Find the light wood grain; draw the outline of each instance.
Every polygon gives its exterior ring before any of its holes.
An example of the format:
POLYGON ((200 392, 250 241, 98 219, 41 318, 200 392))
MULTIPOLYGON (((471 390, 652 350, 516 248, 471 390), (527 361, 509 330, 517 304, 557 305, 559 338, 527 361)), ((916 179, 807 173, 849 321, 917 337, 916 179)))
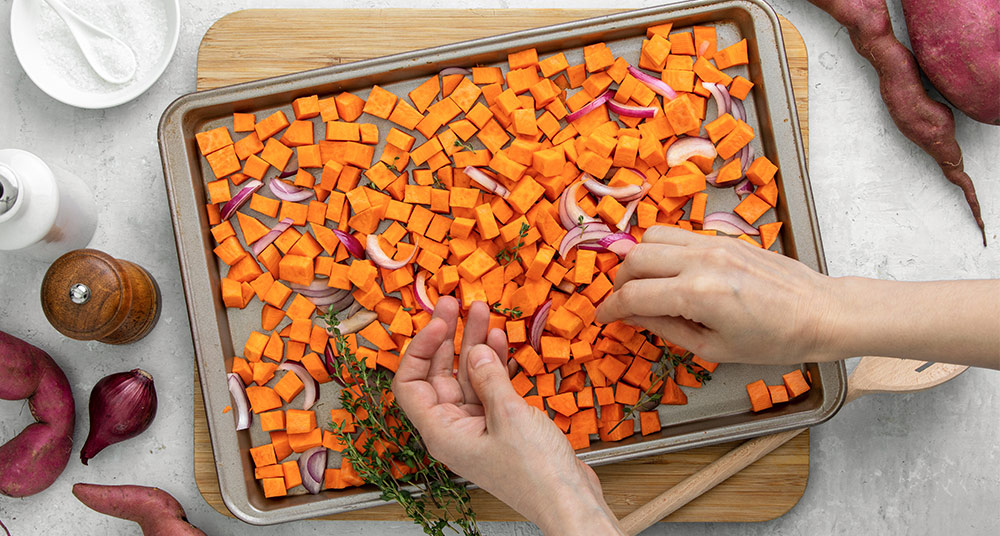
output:
MULTIPOLYGON (((374 57, 611 13, 603 10, 248 10, 230 14, 216 22, 205 35, 198 55, 197 88, 201 90, 374 57), (318 27, 328 39, 315 40, 318 27)), ((797 503, 807 484, 809 467, 809 435, 807 431, 678 510, 668 521, 761 521, 779 517, 797 503)), ((602 482, 607 501, 618 516, 624 516, 736 447, 736 442, 675 453, 595 468, 602 482)), ((222 514, 230 515, 221 498, 197 371, 195 369, 194 424, 194 458, 196 483, 207 502, 222 514)), ((803 40, 794 26, 782 17, 781 21, 804 142, 807 143, 807 57, 803 40)), ((473 505, 480 521, 523 520, 521 516, 483 491, 472 491, 473 505)), ((395 504, 321 518, 337 520, 400 520, 406 518, 395 504)))
MULTIPOLYGON (((697 472, 621 519, 621 525, 626 535, 633 536, 681 508, 686 504, 722 483, 748 466, 803 433, 806 429, 797 429, 751 439, 735 448, 697 472)), ((860 361, 849 378, 846 402, 850 402, 861 396, 880 393, 907 393, 931 388, 954 378, 967 370, 967 366, 933 363, 912 360, 867 356, 860 361)))

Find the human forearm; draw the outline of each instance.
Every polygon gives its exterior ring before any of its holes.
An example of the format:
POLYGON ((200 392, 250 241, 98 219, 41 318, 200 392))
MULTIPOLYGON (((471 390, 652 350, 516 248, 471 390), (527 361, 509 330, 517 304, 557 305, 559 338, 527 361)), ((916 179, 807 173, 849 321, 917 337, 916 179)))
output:
POLYGON ((829 316, 832 327, 828 331, 830 345, 839 349, 842 356, 882 355, 1000 369, 1000 281, 992 280, 910 282, 888 281, 851 277, 831 279, 837 299, 836 313, 829 316))
POLYGON ((624 535, 616 519, 604 500, 599 489, 595 491, 589 486, 567 488, 551 497, 547 508, 534 521, 546 536, 573 536, 583 534, 617 536, 624 535))

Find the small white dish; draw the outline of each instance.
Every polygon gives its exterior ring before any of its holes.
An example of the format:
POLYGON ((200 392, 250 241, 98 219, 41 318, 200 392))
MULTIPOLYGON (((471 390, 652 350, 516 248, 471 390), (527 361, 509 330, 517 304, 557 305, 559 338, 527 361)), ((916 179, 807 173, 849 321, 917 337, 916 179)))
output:
MULTIPOLYGON (((50 10, 48 5, 43 6, 44 0, 14 0, 11 10, 11 36, 15 53, 22 67, 31 80, 43 91, 53 98, 66 104, 80 108, 97 109, 109 108, 129 102, 143 93, 161 76, 169 63, 176 48, 180 29, 179 0, 151 0, 153 4, 163 9, 165 34, 161 50, 152 58, 145 58, 146 65, 141 64, 134 78, 129 82, 116 86, 104 86, 93 83, 87 84, 68 79, 65 69, 58 68, 51 56, 52 45, 42 35, 44 20, 43 15, 43 9, 50 10)), ((77 69, 91 69, 78 49, 81 65, 71 67, 77 69)), ((106 24, 106 21, 91 21, 98 25, 106 24)), ((96 73, 91 72, 84 74, 97 78, 96 73)))

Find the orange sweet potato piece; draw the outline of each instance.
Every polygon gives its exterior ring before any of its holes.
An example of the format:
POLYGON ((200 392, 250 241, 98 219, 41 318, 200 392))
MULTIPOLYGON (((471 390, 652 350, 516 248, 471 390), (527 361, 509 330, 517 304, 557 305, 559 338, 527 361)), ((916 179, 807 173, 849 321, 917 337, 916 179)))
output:
POLYGON ((752 411, 759 412, 771 408, 773 405, 768 387, 763 380, 759 380, 746 385, 746 389, 752 404, 752 411))
POLYGON ((783 375, 782 378, 785 386, 788 392, 789 398, 795 398, 803 394, 811 388, 799 368, 795 370, 783 375))

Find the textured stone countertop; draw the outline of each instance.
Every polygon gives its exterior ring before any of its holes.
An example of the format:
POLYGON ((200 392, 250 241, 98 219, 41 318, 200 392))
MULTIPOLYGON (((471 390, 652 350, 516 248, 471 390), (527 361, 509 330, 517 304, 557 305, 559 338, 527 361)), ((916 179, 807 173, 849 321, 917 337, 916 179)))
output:
MULTIPOLYGON (((91 512, 70 495, 71 482, 136 483, 165 487, 181 501, 193 522, 211 535, 420 534, 410 523, 300 522, 274 527, 253 527, 218 514, 201 498, 192 476, 192 346, 156 142, 156 125, 162 111, 174 98, 195 89, 196 52, 201 38, 212 23, 229 12, 252 7, 567 7, 555 2, 489 0, 412 2, 408 1, 251 0, 181 1, 182 28, 177 52, 162 78, 145 95, 114 109, 92 111, 68 107, 47 96, 28 79, 14 55, 9 34, 11 0, 0 2, 0 148, 22 148, 77 174, 95 191, 100 223, 91 246, 144 266, 156 277, 163 294, 163 314, 152 334, 138 343, 123 347, 73 341, 60 336, 45 320, 38 301, 44 264, 0 253, 0 328, 46 349, 62 364, 73 386, 79 415, 73 458, 60 479, 46 491, 25 499, 0 498, 0 518, 15 536, 139 534, 135 525, 91 512), (87 434, 86 402, 92 385, 104 375, 137 366, 154 373, 160 400, 159 413, 150 430, 130 442, 105 451, 85 468, 76 456, 87 434)), ((991 245, 984 249, 959 190, 942 179, 931 159, 899 134, 884 109, 873 69, 853 51, 846 32, 824 13, 803 0, 773 0, 776 11, 791 20, 803 34, 809 53, 810 175, 830 273, 907 280, 1000 277, 1000 130, 957 116, 958 140, 964 149, 966 170, 976 182, 991 245)), ((659 524, 645 534, 1000 534, 1000 372, 972 370, 935 390, 911 395, 866 397, 843 409, 834 419, 813 429, 809 485, 798 505, 777 520, 755 524, 659 524)), ((14 437, 31 419, 24 403, 1 401, 0 406, 0 443, 14 437)), ((517 535, 538 533, 526 523, 486 523, 485 534, 517 535)), ((899 36, 905 32, 898 0, 889 0, 899 36)), ((571 7, 608 8, 608 2, 581 0, 571 7)), ((658 2, 627 0, 613 7, 648 7, 658 2)))

